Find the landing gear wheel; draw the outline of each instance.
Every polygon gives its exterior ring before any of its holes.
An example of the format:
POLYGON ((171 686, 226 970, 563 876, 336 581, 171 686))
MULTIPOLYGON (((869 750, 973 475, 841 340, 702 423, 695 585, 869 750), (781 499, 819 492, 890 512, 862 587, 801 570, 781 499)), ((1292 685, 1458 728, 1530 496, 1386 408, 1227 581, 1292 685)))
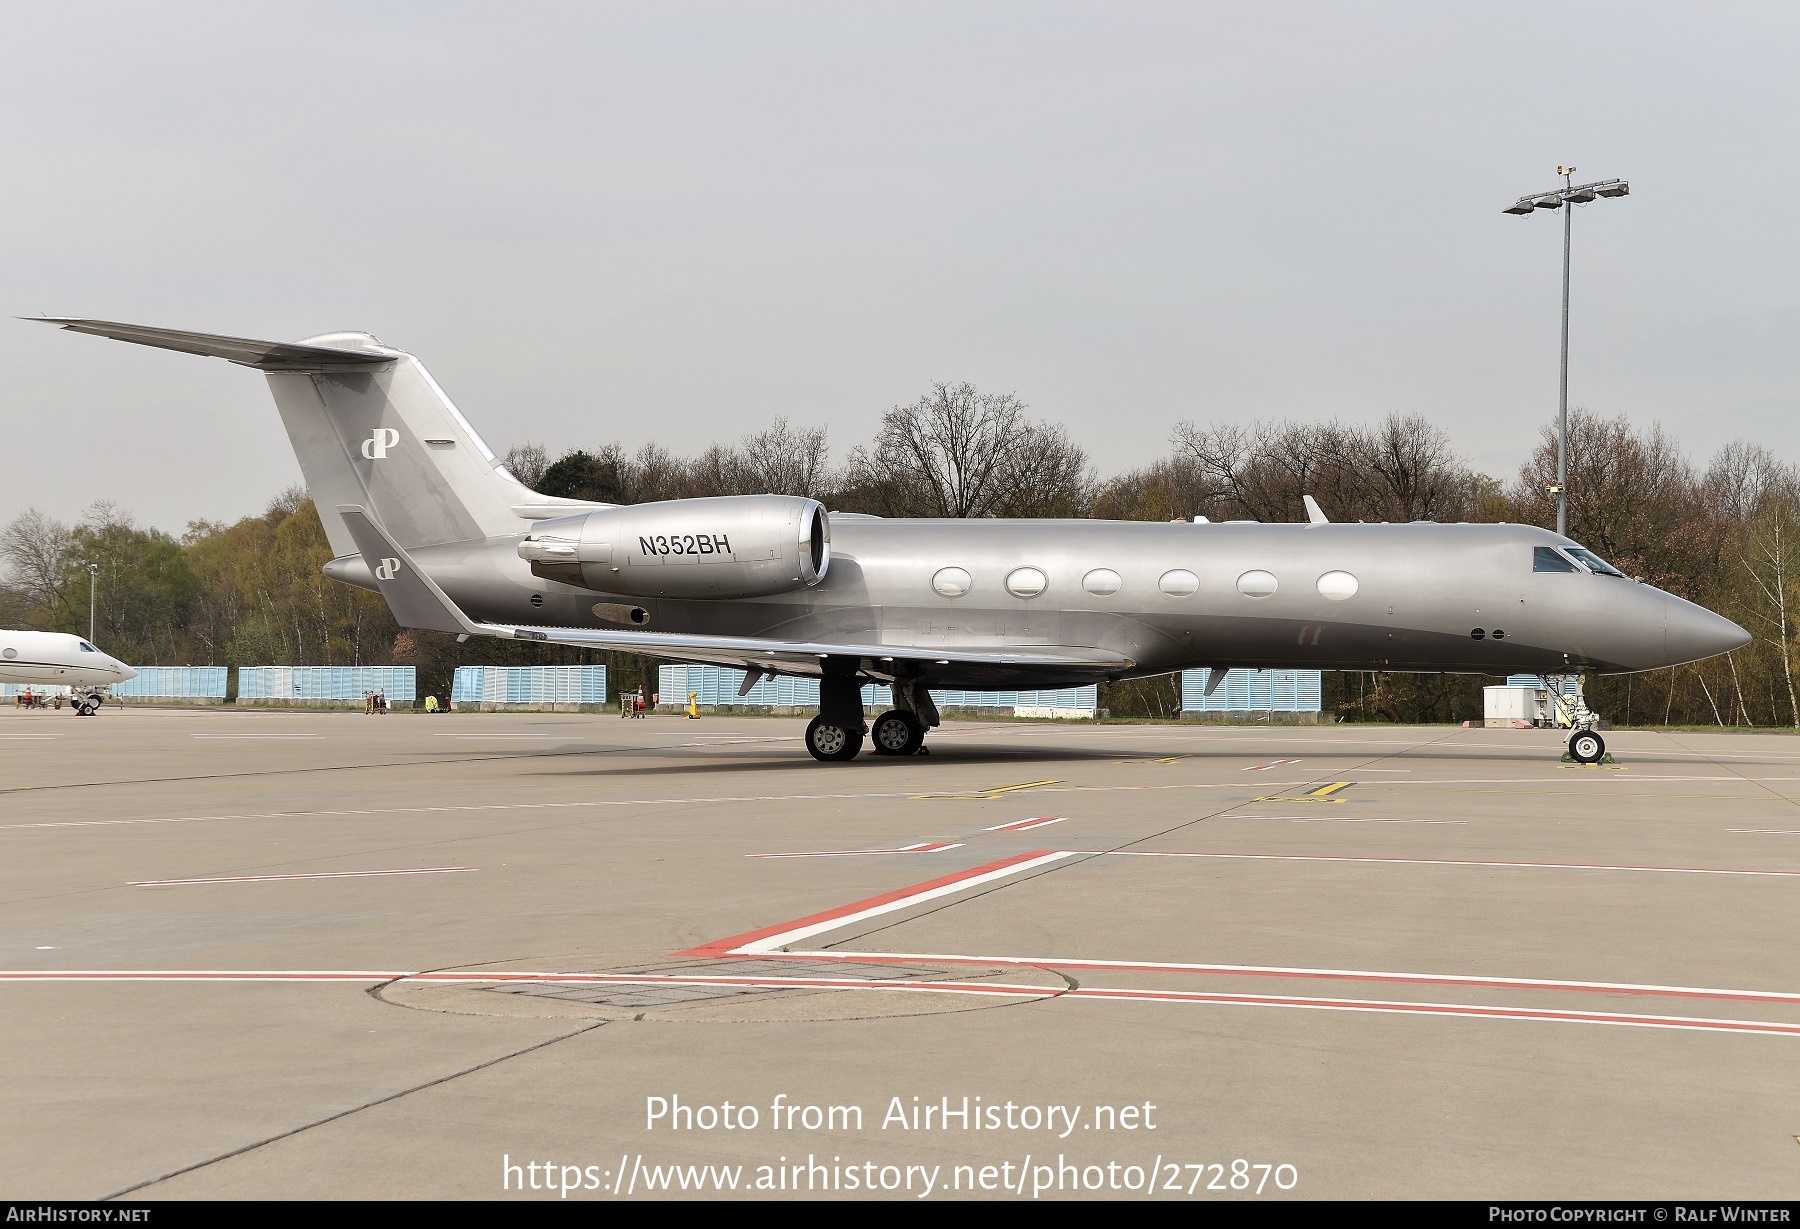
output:
POLYGON ((872 749, 877 755, 896 756, 909 756, 921 751, 926 729, 914 715, 904 710, 895 709, 884 713, 875 720, 871 728, 872 749))
POLYGON ((804 739, 808 751, 814 758, 823 762, 844 762, 853 759, 862 749, 863 736, 861 730, 851 731, 840 725, 826 722, 823 717, 815 717, 808 725, 804 739))
POLYGON ((1604 741, 1597 732, 1589 731, 1581 731, 1571 737, 1568 744, 1569 755, 1575 762, 1585 764, 1599 764, 1606 754, 1604 741))

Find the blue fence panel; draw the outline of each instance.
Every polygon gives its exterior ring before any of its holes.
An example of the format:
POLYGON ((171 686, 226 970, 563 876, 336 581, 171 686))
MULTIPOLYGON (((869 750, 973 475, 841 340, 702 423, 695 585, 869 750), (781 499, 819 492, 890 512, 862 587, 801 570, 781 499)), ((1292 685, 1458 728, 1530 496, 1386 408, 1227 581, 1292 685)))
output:
MULTIPOLYGON (((1547 685, 1544 677, 1536 674, 1515 674, 1507 676, 1505 685, 1511 687, 1528 687, 1540 690, 1551 690, 1547 685)), ((1578 694, 1578 682, 1573 676, 1564 678, 1562 695, 1571 696, 1578 694)))
POLYGON ((139 666, 136 678, 112 685, 111 691, 114 695, 179 699, 224 699, 227 693, 228 668, 221 666, 193 667, 139 666))
POLYGON ((1210 697, 1204 694, 1209 670, 1184 671, 1182 677, 1182 711, 1211 712, 1319 712, 1322 707, 1322 672, 1306 670, 1266 670, 1232 669, 1210 697))
MULTIPOLYGON (((665 704, 685 704, 689 693, 697 693, 698 704, 813 708, 819 704, 819 682, 815 679, 786 676, 762 677, 742 698, 737 694, 746 674, 743 670, 707 665, 663 665, 659 669, 658 690, 665 704)), ((931 694, 938 707, 1012 708, 1022 706, 1037 706, 1091 709, 1097 707, 1097 686, 1045 690, 982 692, 932 688, 931 694)), ((892 705, 891 691, 887 685, 870 683, 862 688, 864 706, 879 709, 892 705)))
POLYGON ((370 692, 381 691, 389 701, 413 701, 416 697, 416 668, 411 666, 270 666, 239 668, 238 699, 279 700, 358 700, 370 692))
POLYGON ((451 700, 454 704, 497 703, 526 705, 564 703, 604 704, 607 699, 606 667, 601 665, 542 667, 458 666, 453 678, 451 700))

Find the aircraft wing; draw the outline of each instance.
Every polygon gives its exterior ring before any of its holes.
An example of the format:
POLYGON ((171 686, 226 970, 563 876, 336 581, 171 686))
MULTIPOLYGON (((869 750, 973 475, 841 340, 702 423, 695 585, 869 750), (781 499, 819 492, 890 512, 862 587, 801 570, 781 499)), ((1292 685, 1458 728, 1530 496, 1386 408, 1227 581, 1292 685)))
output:
POLYGON ((903 661, 940 665, 984 665, 1058 673, 1092 673, 1097 679, 1134 665, 1129 658, 1102 650, 1034 649, 966 650, 600 629, 520 627, 472 621, 361 505, 336 506, 398 622, 404 627, 631 652, 686 662, 697 662, 778 673, 818 675, 825 656, 866 658, 878 674, 903 661))
POLYGON ((52 317, 22 317, 59 326, 67 330, 192 354, 222 358, 231 362, 269 372, 321 372, 366 370, 393 362, 394 356, 346 349, 215 335, 88 319, 52 317))

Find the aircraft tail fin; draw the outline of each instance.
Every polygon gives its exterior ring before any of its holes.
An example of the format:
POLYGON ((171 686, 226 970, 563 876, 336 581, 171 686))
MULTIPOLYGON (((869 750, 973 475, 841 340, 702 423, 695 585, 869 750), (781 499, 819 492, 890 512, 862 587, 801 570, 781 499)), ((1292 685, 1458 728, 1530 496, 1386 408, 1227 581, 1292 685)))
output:
MULTIPOLYGON (((320 510, 352 505, 369 507, 400 543, 410 547, 520 534, 535 520, 604 505, 545 497, 527 488, 510 473, 416 357, 360 332, 329 333, 291 344, 77 318, 33 317, 66 329, 154 347, 220 358, 264 372, 311 494, 320 510)), ((358 545, 337 517, 321 516, 335 556, 355 555, 358 545)))

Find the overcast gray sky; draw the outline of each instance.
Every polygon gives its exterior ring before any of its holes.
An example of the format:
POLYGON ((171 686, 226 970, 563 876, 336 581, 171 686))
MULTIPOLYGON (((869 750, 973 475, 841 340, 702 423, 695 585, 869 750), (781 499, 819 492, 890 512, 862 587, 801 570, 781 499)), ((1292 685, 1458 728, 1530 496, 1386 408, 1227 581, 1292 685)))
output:
MULTIPOLYGON (((277 339, 356 327, 418 354, 492 444, 703 446, 786 417, 829 427, 835 455, 868 438, 881 411, 945 379, 1018 394, 1042 417, 1064 423, 1105 473, 1155 459, 1177 420, 1427 414, 1482 468, 1509 477, 1555 408, 1560 220, 1499 213, 1518 194, 1554 186, 1557 162, 1632 181, 1633 195, 1576 214, 1572 403, 1664 424, 1700 456, 1742 434, 1798 462, 1800 7, 1721 3, 802 4, 715 4, 2 5, 0 280, 7 315, 72 314, 277 339)), ((66 518, 101 496, 166 529, 255 512, 299 474, 260 375, 228 365, 0 320, 1 521, 32 505, 66 518)))

